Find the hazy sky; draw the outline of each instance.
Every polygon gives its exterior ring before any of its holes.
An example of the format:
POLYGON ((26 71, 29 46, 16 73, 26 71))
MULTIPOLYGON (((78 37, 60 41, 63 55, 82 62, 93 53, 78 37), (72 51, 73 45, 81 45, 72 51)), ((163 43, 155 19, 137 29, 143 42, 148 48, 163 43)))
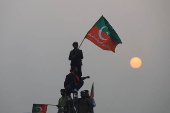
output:
MULTIPOLYGON (((107 19, 118 34, 122 40, 122 44, 118 45, 116 49, 116 53, 109 51, 104 51, 86 39, 81 47, 84 55, 82 71, 84 76, 91 76, 91 78, 86 80, 84 85, 80 90, 91 89, 92 82, 94 82, 95 100, 97 105, 94 109, 95 113, 170 113, 170 44, 170 1, 168 0, 0 0, 0 86, 0 113, 16 113, 31 112, 33 103, 52 104, 57 104, 60 96, 60 89, 63 88, 63 84, 65 77, 69 72, 70 64, 68 57, 69 53, 72 48, 72 43, 75 41, 81 42, 88 31, 102 15, 107 19), (142 66, 138 69, 131 68, 129 60, 133 57, 140 57, 142 61, 142 66)), ((49 106, 46 113, 56 113, 58 108, 49 106)))

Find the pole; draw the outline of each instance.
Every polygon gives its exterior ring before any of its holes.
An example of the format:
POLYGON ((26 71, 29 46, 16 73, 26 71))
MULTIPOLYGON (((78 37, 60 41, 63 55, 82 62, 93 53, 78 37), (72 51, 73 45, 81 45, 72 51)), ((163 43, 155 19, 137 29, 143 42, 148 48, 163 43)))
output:
POLYGON ((56 105, 50 104, 46 104, 52 106, 58 106, 56 105))
POLYGON ((75 100, 74 95, 74 91, 73 94, 73 108, 72 106, 74 112, 74 98, 75 100))
POLYGON ((41 105, 48 105, 52 106, 56 106, 58 105, 48 104, 38 104, 41 105))
POLYGON ((85 37, 84 38, 81 43, 79 47, 80 49, 80 47, 84 41, 85 37))

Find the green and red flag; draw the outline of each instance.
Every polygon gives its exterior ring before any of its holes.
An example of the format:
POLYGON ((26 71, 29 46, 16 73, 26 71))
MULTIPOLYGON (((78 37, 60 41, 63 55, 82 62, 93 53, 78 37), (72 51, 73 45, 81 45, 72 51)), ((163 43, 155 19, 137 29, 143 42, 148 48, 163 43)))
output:
POLYGON ((94 95, 94 82, 93 82, 91 90, 90 99, 93 99, 94 95))
POLYGON ((33 104, 32 111, 32 113, 46 113, 47 109, 47 106, 49 105, 43 104, 33 104))
POLYGON ((116 32, 106 19, 102 16, 101 17, 89 31, 86 35, 85 38, 86 38, 102 49, 105 50, 109 50, 115 52, 115 49, 118 44, 122 43, 121 40, 116 32))

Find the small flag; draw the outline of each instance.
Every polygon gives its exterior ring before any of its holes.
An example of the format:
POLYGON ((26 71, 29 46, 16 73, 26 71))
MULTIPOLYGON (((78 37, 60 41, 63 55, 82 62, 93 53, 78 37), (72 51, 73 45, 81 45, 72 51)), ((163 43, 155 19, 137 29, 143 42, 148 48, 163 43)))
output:
POLYGON ((102 16, 101 17, 89 31, 86 35, 85 38, 86 38, 102 49, 105 50, 109 50, 115 52, 115 50, 116 46, 120 43, 122 43, 121 40, 116 32, 107 20, 102 16))
POLYGON ((90 99, 93 99, 94 95, 94 82, 93 82, 91 90, 90 99))
POLYGON ((47 106, 49 105, 43 104, 33 104, 32 111, 32 113, 46 113, 47 109, 47 106))

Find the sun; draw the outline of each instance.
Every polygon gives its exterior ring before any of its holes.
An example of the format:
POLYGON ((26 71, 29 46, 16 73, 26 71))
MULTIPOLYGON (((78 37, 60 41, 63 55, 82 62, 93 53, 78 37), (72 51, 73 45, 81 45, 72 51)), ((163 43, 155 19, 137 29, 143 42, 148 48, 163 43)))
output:
POLYGON ((141 67, 142 63, 141 59, 138 57, 134 57, 130 60, 130 64, 132 68, 137 68, 141 67))

